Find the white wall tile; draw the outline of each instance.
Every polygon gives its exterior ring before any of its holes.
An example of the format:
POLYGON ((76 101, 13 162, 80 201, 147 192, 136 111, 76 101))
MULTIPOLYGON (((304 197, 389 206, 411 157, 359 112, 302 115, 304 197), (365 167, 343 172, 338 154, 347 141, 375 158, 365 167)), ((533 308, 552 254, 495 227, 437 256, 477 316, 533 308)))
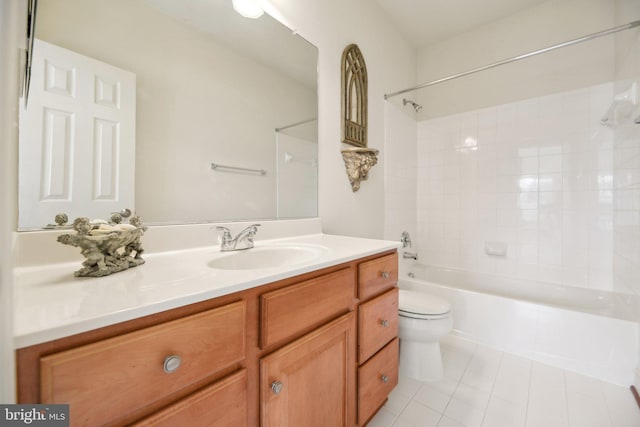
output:
POLYGON ((510 277, 529 278, 580 287, 640 293, 640 268, 629 267, 640 262, 640 166, 640 126, 612 129, 598 124, 602 114, 610 105, 614 83, 605 83, 591 87, 421 122, 417 126, 417 197, 418 221, 427 221, 444 231, 435 236, 430 227, 417 236, 421 249, 431 255, 426 262, 437 265, 457 266, 471 271, 490 272, 510 277), (485 240, 498 241, 498 233, 511 239, 508 256, 501 261, 487 257, 482 249, 485 240))

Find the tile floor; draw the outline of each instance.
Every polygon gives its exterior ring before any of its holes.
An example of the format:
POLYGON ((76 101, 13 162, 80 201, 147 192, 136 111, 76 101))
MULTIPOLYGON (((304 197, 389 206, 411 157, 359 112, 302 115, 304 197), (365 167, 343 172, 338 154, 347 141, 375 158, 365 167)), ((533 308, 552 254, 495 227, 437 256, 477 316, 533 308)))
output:
POLYGON ((640 412, 629 389, 564 370, 450 336, 443 341, 442 350, 445 378, 437 382, 424 383, 408 378, 401 378, 386 404, 370 422, 369 427, 640 427, 640 412))

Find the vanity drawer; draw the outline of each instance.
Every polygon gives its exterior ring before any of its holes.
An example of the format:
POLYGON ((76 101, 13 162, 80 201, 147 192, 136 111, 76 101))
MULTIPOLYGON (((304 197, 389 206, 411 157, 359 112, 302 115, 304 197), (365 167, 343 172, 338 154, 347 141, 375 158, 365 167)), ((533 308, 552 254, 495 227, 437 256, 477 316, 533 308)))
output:
POLYGON ((239 372, 217 382, 171 405, 138 423, 133 424, 132 427, 171 427, 178 426, 201 427, 242 427, 247 425, 247 373, 244 369, 239 372))
POLYGON ((358 358, 360 363, 364 362, 398 334, 398 297, 399 293, 398 288, 393 288, 385 293, 359 306, 358 358))
POLYGON ((40 361, 41 403, 70 403, 72 425, 101 425, 115 422, 215 373, 245 358, 245 303, 241 301, 180 319, 101 341, 42 357, 40 361), (170 356, 178 356, 182 359, 179 367, 169 374, 164 370, 170 356))
POLYGON ((358 298, 362 301, 382 292, 386 289, 394 287, 398 280, 398 255, 395 253, 372 260, 361 263, 358 268, 358 298))
POLYGON ((363 425, 385 401, 389 394, 398 383, 399 343, 399 339, 395 338, 367 362, 358 369, 358 424, 363 425))
POLYGON ((260 344, 262 348, 296 336, 322 324, 336 316, 352 309, 355 303, 355 271, 351 268, 347 268, 261 295, 260 301, 261 313, 260 344))

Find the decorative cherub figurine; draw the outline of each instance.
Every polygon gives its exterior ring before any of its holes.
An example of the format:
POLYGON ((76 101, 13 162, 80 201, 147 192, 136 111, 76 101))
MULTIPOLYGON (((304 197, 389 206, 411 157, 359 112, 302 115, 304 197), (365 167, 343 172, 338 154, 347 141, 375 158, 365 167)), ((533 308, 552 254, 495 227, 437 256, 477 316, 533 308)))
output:
POLYGON ((103 221, 91 221, 87 218, 83 217, 76 218, 73 223, 73 228, 77 234, 66 234, 59 236, 57 240, 61 243, 81 248, 81 253, 85 258, 82 268, 74 273, 76 277, 99 277, 108 275, 145 263, 141 256, 143 251, 141 237, 147 229, 142 224, 138 216, 131 217, 130 224, 110 223, 103 221), (135 252, 135 256, 131 256, 132 252, 135 252))

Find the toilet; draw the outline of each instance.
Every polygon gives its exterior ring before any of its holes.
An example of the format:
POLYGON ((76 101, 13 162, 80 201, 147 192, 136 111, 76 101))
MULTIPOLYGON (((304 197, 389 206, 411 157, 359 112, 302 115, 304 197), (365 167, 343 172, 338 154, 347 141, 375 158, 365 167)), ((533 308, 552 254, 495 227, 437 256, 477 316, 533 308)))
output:
POLYGON ((400 375, 413 378, 422 381, 435 381, 443 378, 443 369, 440 348, 440 339, 449 333, 453 327, 453 321, 450 303, 443 298, 420 291, 400 289, 399 294, 399 326, 400 348, 400 375))

